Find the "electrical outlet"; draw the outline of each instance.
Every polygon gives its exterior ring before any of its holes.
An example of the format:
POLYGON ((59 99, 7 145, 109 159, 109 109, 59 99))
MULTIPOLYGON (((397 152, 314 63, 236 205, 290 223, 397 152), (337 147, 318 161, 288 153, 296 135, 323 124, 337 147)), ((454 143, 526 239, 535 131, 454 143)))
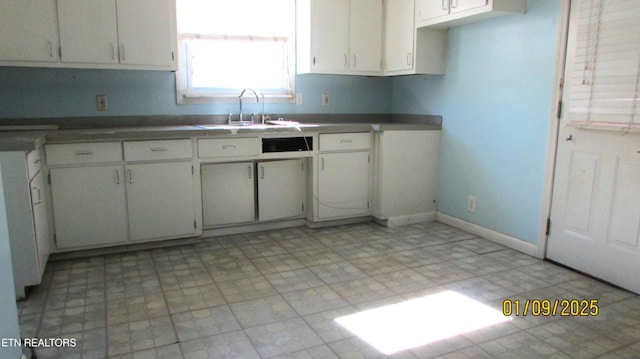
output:
POLYGON ((301 93, 296 93, 295 102, 296 105, 302 105, 303 103, 303 94, 301 93))
POLYGON ((323 106, 330 106, 330 94, 326 93, 322 95, 322 102, 323 106))
POLYGON ((467 211, 473 213, 475 213, 476 209, 476 205, 477 199, 475 196, 469 195, 468 198, 467 207, 467 211))
POLYGON ((108 107, 107 104, 107 96, 105 95, 97 95, 96 98, 97 110, 102 111, 106 111, 108 107))

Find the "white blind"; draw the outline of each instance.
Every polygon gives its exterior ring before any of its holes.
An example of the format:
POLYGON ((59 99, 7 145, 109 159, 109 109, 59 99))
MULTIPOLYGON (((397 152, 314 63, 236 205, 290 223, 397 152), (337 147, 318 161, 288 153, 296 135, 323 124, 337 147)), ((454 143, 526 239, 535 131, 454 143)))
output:
POLYGON ((577 22, 575 45, 570 83, 571 89, 569 112, 569 118, 572 123, 586 126, 601 127, 640 127, 640 0, 578 0, 577 5, 577 22))

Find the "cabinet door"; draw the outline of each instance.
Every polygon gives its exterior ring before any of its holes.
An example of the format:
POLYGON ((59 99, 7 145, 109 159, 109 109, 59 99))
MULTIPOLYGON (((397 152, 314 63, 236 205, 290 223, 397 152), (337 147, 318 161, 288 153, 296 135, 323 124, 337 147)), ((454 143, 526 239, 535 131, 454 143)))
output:
POLYGON ((195 207, 193 178, 191 162, 173 162, 169 163, 162 163, 131 165, 126 166, 127 192, 127 199, 130 235, 131 240, 158 239, 181 236, 195 233, 195 207))
POLYGON ((176 11, 175 0, 116 0, 117 12, 118 32, 120 47, 120 62, 124 64, 174 68, 177 44, 176 35, 176 22, 175 17, 176 11))
POLYGON ((202 188, 203 224, 206 227, 255 221, 255 193, 254 166, 253 162, 209 164, 201 166, 202 188))
POLYGON ((19 61, 35 61, 56 62, 58 58, 57 53, 58 43, 56 9, 56 0, 0 0, 0 60, 19 61))
POLYGON ((383 5, 381 0, 350 0, 350 15, 350 67, 352 71, 359 72, 377 72, 381 71, 382 42, 382 9, 383 5))
POLYGON ((39 172, 31 181, 31 194, 36 244, 36 249, 38 258, 39 272, 39 278, 42 278, 50 252, 50 234, 45 191, 45 181, 43 172, 39 172))
POLYGON ((318 216, 320 219, 346 217, 357 215, 366 215, 369 211, 369 152, 353 152, 351 153, 341 153, 323 154, 319 156, 318 183, 318 216))
POLYGON ((420 20, 426 20, 433 19, 449 15, 450 9, 450 0, 417 0, 416 6, 417 18, 420 20))
POLYGON ((300 217, 304 214, 306 187, 305 161, 301 159, 287 160, 264 162, 258 163, 258 189, 259 217, 260 221, 266 221, 285 218, 300 217))
POLYGON ((127 227, 125 189, 123 170, 121 166, 96 166, 94 167, 57 168, 50 170, 55 228, 58 248, 65 248, 80 247, 120 243, 128 240, 127 227))
POLYGON ((314 0, 312 19, 312 35, 314 39, 314 46, 313 63, 315 72, 347 72, 349 64, 349 1, 341 0, 314 0))
POLYGON ((452 14, 461 12, 472 9, 481 7, 488 6, 488 0, 450 0, 450 11, 452 14))
POLYGON ((385 70, 389 72, 396 71, 409 70, 413 68, 415 27, 414 26, 414 0, 387 0, 386 4, 385 19, 385 70))
POLYGON ((116 7, 115 0, 58 0, 58 14, 60 34, 61 58, 63 62, 106 64, 118 63, 117 51, 118 41, 118 34, 116 26, 116 7))

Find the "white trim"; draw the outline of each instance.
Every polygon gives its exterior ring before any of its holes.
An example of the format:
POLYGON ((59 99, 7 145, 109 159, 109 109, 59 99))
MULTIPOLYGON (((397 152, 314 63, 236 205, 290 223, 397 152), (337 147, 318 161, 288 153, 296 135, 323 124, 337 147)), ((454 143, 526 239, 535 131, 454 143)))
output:
POLYGON ((435 211, 430 211, 432 212, 419 213, 386 218, 387 219, 374 218, 375 222, 380 224, 389 228, 394 228, 407 225, 428 222, 435 221, 437 216, 435 211))
POLYGON ((495 231, 442 213, 437 211, 436 221, 447 224, 454 227, 497 243, 531 256, 536 257, 537 250, 537 246, 528 242, 495 231))
POLYGON ((547 227, 547 219, 551 217, 551 212, 553 188, 559 129, 560 122, 558 118, 559 105, 562 98, 567 46, 570 5, 571 0, 561 0, 557 34, 556 55, 554 82, 548 139, 545 173, 543 191, 543 196, 541 206, 542 210, 540 218, 536 256, 542 259, 546 257, 547 245, 548 237, 546 233, 547 227))

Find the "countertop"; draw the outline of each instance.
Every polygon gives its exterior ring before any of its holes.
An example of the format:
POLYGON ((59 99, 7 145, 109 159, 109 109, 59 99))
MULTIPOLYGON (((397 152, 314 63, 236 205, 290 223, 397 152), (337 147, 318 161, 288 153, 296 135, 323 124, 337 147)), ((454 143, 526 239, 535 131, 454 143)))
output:
POLYGON ((154 125, 84 128, 71 129, 41 130, 0 131, 0 151, 23 151, 28 152, 40 146, 45 142, 55 143, 98 141, 141 140, 198 137, 255 136, 268 134, 299 133, 314 133, 318 132, 329 133, 369 131, 408 130, 441 130, 441 124, 436 124, 409 122, 383 122, 375 123, 353 122, 342 122, 340 123, 301 123, 297 125, 264 125, 232 126, 221 124, 202 124, 174 126, 170 125, 154 125))

